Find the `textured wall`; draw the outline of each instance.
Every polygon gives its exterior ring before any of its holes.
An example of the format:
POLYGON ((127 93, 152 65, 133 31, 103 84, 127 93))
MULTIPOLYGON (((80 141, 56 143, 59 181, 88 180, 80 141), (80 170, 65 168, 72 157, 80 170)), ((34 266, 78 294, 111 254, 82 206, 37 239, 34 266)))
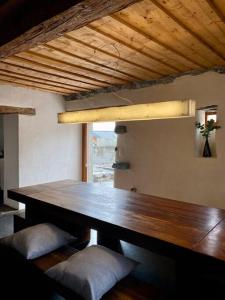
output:
POLYGON ((140 103, 182 99, 193 99, 197 101, 197 107, 218 104, 218 114, 219 122, 224 127, 216 132, 216 146, 217 158, 205 158, 197 157, 195 146, 195 129, 194 127, 195 119, 165 120, 161 120, 137 122, 127 122, 128 133, 119 137, 119 144, 120 161, 129 161, 131 164, 131 170, 127 171, 116 171, 115 182, 116 186, 122 188, 129 189, 134 186, 141 192, 154 195, 212 206, 225 208, 225 186, 224 182, 225 172, 225 133, 224 129, 225 111, 225 75, 214 72, 210 72, 194 76, 189 75, 178 78, 172 82, 167 84, 161 84, 139 89, 119 91, 115 93, 101 94, 88 99, 84 99, 68 102, 67 109, 79 109, 84 106, 87 108, 94 105, 98 106, 114 104, 140 103))
MULTIPOLYGON (((17 173, 19 177, 19 186, 23 186, 65 179, 69 178, 79 180, 81 176, 81 169, 80 165, 81 157, 81 151, 80 147, 81 137, 81 129, 80 125, 61 125, 57 124, 57 113, 65 110, 63 97, 58 95, 4 85, 0 86, 0 105, 5 105, 33 107, 36 109, 36 116, 27 116, 19 115, 18 128, 18 144, 19 152, 18 161, 18 169, 12 169, 13 174, 17 173)), ((9 130, 8 140, 13 139, 9 130)))
POLYGON ((166 85, 161 85, 136 91, 132 95, 133 99, 144 102, 147 100, 192 99, 197 100, 197 107, 218 104, 218 119, 222 127, 216 134, 216 140, 217 158, 204 158, 196 156, 195 141, 195 119, 160 120, 139 122, 130 122, 126 124, 128 133, 120 136, 118 142, 121 154, 118 160, 125 160, 131 162, 131 170, 126 172, 117 171, 115 186, 128 189, 134 186, 141 192, 183 201, 192 202, 210 206, 225 208, 225 186, 224 182, 225 172, 225 133, 224 129, 225 111, 225 75, 213 73, 209 73, 193 77, 188 76, 181 78, 170 84, 166 85))

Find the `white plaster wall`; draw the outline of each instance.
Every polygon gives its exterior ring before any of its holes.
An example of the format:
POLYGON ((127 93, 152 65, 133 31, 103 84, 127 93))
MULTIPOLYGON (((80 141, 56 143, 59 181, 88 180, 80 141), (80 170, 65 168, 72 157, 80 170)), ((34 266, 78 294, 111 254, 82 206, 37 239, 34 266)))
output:
MULTIPOLYGON (((31 90, 32 89, 19 88, 6 85, 0 85, 0 105, 8 105, 26 107, 34 107, 36 110, 36 116, 31 116, 19 115, 18 126, 18 146, 19 150, 18 159, 18 170, 13 171, 18 173, 19 180, 18 185, 23 186, 66 179, 71 179, 80 180, 81 176, 81 125, 61 125, 57 124, 57 113, 65 110, 64 99, 59 95, 31 90)), ((8 136, 9 139, 13 137, 8 136)))
MULTIPOLYGON (((139 192, 190 202, 211 206, 225 208, 225 75, 209 72, 204 74, 196 76, 186 76, 176 79, 173 83, 132 90, 126 90, 118 92, 116 97, 115 94, 101 94, 89 99, 89 101, 93 101, 100 106, 105 98, 105 104, 125 104, 128 100, 123 100, 119 97, 127 98, 134 103, 139 103, 183 99, 193 99, 197 101, 197 106, 218 105, 218 120, 222 128, 216 132, 216 144, 217 158, 205 158, 197 157, 195 146, 195 119, 160 120, 135 122, 127 122, 127 134, 120 136, 118 142, 120 156, 118 158, 119 161, 127 161, 131 163, 131 169, 127 171, 116 171, 115 178, 115 186, 126 189, 133 187, 137 188, 139 192)), ((77 105, 75 101, 68 104, 68 109, 78 109, 77 106, 81 105, 81 101, 77 105)), ((88 100, 84 102, 88 107, 88 100)))
POLYGON ((34 104, 30 104, 36 108, 36 117, 20 116, 19 125, 19 170, 20 186, 30 185, 34 184, 54 181, 64 179, 75 179, 79 180, 81 176, 81 170, 80 166, 81 162, 81 151, 80 147, 81 143, 81 129, 80 125, 67 125, 57 124, 57 113, 65 110, 64 105, 64 101, 59 97, 54 95, 48 94, 48 97, 42 97, 34 104))

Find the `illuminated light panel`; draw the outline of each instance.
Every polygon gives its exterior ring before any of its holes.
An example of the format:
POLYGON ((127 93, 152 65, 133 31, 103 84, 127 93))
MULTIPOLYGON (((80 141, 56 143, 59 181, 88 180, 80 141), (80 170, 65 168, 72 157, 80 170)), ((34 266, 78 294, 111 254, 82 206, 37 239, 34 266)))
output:
POLYGON ((166 119, 174 118, 195 117, 195 101, 191 100, 181 100, 179 101, 172 101, 152 103, 132 105, 115 107, 111 107, 94 109, 78 111, 64 112, 58 114, 58 123, 89 123, 96 122, 119 121, 134 121, 143 120, 166 119))

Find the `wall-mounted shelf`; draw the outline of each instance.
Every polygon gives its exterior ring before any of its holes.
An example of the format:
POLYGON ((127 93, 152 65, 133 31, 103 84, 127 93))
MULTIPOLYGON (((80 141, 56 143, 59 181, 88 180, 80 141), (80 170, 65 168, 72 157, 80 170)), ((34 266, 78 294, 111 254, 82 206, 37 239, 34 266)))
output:
POLYGON ((122 125, 117 125, 114 130, 115 133, 118 134, 123 134, 127 132, 127 130, 126 126, 122 125))
POLYGON ((114 164, 113 162, 112 168, 121 170, 125 170, 130 169, 130 163, 126 162, 115 162, 114 164))

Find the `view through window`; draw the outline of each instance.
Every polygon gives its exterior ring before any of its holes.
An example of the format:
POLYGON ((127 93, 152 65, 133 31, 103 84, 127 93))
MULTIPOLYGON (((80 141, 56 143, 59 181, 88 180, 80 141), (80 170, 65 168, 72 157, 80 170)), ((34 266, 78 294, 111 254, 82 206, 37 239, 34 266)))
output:
POLYGON ((114 132, 115 122, 100 122, 96 123, 93 123, 90 131, 89 132, 89 153, 90 151, 89 160, 89 181, 98 182, 107 182, 113 185, 114 175, 114 171, 112 165, 115 161, 115 149, 117 142, 117 138, 114 132))

